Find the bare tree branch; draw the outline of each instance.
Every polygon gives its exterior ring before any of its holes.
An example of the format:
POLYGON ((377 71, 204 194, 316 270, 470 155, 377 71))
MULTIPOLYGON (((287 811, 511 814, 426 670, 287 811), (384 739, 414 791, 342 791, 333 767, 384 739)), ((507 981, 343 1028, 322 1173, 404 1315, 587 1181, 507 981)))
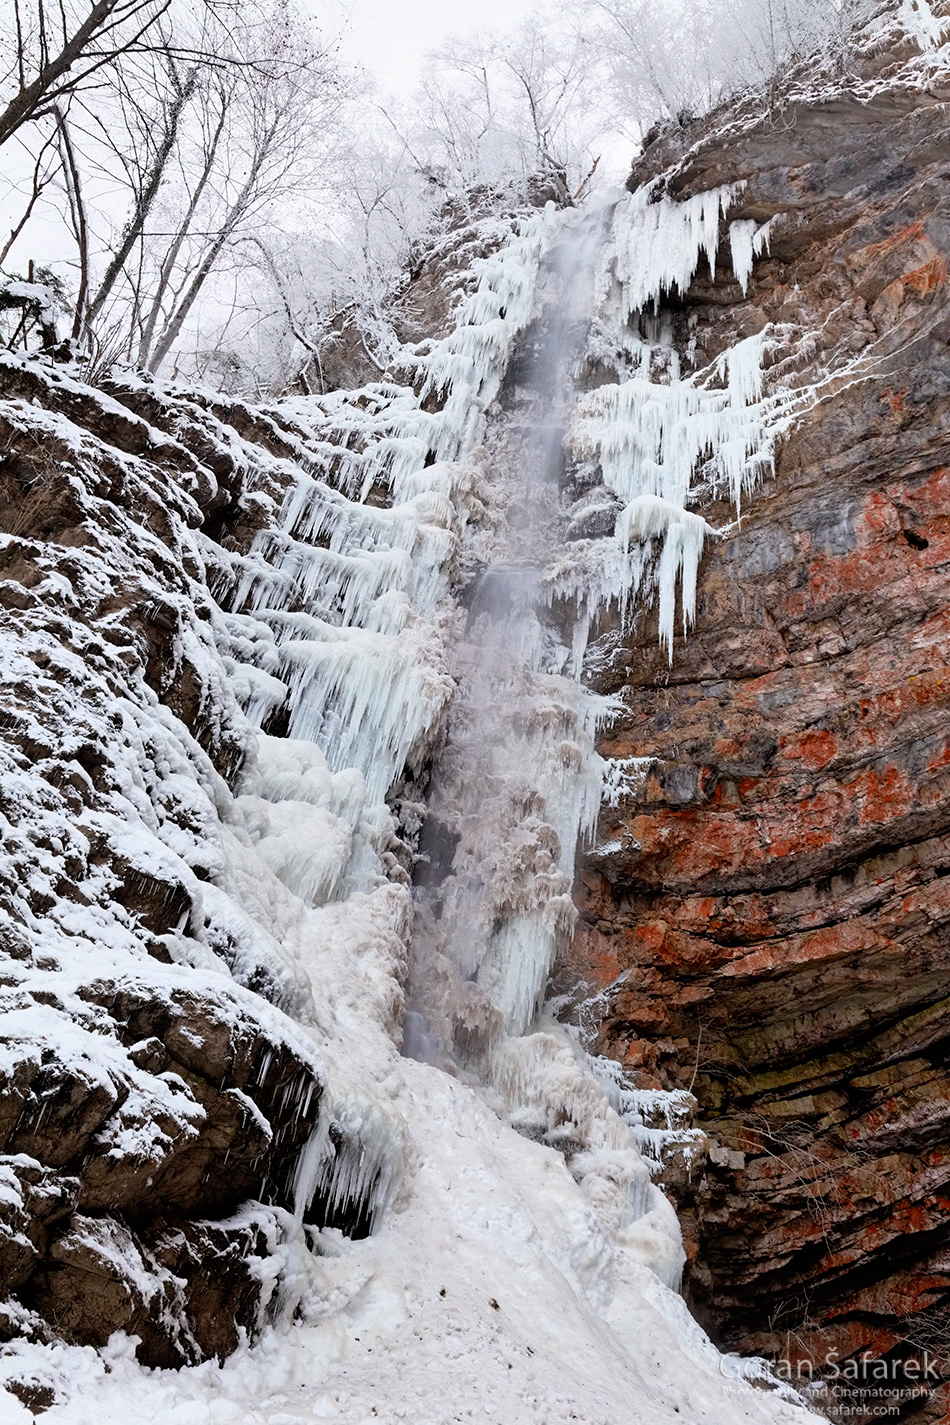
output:
POLYGON ((112 259, 108 266, 95 296, 89 304, 88 319, 94 321, 102 309, 111 292, 117 277, 142 234, 145 223, 165 173, 176 142, 183 112, 194 93, 198 82, 197 70, 193 70, 179 83, 172 63, 170 67, 174 84, 173 97, 164 114, 161 140, 142 186, 135 196, 135 200, 112 259))
POLYGON ((0 144, 6 142, 23 124, 37 116, 41 109, 50 110, 55 101, 74 89, 96 68, 113 61, 117 55, 138 41, 170 7, 171 0, 95 0, 87 15, 70 34, 65 34, 61 46, 56 54, 50 56, 46 17, 46 0, 37 0, 39 66, 32 79, 26 80, 24 55, 25 47, 19 0, 16 1, 17 38, 21 80, 18 91, 0 114, 0 144), (140 16, 144 19, 133 36, 119 37, 79 74, 73 73, 73 66, 93 53, 94 47, 104 41, 125 23, 140 16))
POLYGON ((65 113, 60 110, 57 114, 57 133, 66 179, 66 188, 73 228, 78 248, 80 277, 73 318, 71 336, 74 340, 78 338, 85 324, 89 278, 89 233, 80 172, 65 113))
POLYGON ((32 172, 30 196, 22 216, 11 230, 9 238, 0 250, 0 268, 6 259, 10 251, 31 217, 38 201, 55 175, 55 168, 43 171, 44 159, 49 150, 55 147, 55 136, 49 136, 43 143, 37 155, 32 172))

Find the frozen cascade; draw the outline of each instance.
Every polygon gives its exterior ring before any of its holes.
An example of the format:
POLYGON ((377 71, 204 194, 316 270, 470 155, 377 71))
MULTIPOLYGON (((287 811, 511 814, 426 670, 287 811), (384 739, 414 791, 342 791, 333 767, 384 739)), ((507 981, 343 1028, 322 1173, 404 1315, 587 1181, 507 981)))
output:
MULTIPOLYGON (((451 593, 470 509, 479 509, 478 473, 467 463, 482 414, 497 392, 511 343, 530 317, 538 255, 559 218, 552 208, 516 223, 500 253, 477 262, 477 289, 460 305, 455 330, 442 343, 424 343, 406 354, 407 385, 390 382, 293 403, 292 416, 301 432, 301 452, 276 529, 258 536, 247 555, 231 557, 226 657, 234 688, 258 734, 257 771, 241 801, 247 826, 266 865, 320 918, 314 926, 334 944, 358 946, 372 1013, 389 1033, 399 1033, 403 1007, 397 990, 409 931, 409 901, 397 855, 401 845, 387 797, 402 777, 422 770, 455 690, 444 652, 457 607, 451 593)), ((322 1202, 329 1221, 367 1232, 393 1196, 403 1169, 402 1130, 337 1061, 316 1132, 297 1170, 297 1224, 310 1221, 311 1203, 322 1202)), ((336 974, 345 983, 352 973, 341 966, 336 974)))
MULTIPOLYGON (((728 186, 677 204, 648 187, 593 213, 545 211, 520 223, 495 255, 480 262, 477 282, 448 337, 407 353, 408 386, 391 382, 297 402, 295 414, 320 457, 295 474, 278 528, 233 562, 234 593, 228 622, 234 683, 261 732, 263 808, 256 823, 261 853, 278 876, 310 904, 329 906, 399 878, 399 838, 387 798, 431 772, 403 1030, 405 1051, 471 1081, 514 1126, 544 1142, 570 1142, 572 1169, 598 1199, 612 1229, 657 1214, 665 1224, 653 1238, 654 1265, 672 1285, 681 1261, 677 1230, 637 1148, 636 1121, 620 1111, 565 1029, 537 1018, 553 959, 575 921, 571 892, 577 845, 594 837, 601 800, 630 794, 637 779, 595 754, 595 730, 613 709, 584 689, 581 674, 590 632, 610 604, 626 614, 657 599, 660 637, 672 654, 677 596, 688 628, 704 541, 715 532, 690 506, 699 478, 739 500, 768 466, 778 407, 762 393, 767 334, 741 342, 703 370, 683 376, 663 309, 665 294, 686 290, 703 259, 714 273, 722 224, 740 189, 728 186), (320 771, 300 770, 315 793, 288 791, 283 747, 313 749, 320 771), (582 376, 595 355, 618 379, 585 391, 582 376), (301 855, 293 839, 303 825, 321 842, 320 855, 301 855), (613 529, 592 537, 586 532, 592 515, 613 529), (268 808, 265 797, 279 784, 288 798, 268 808)), ((341 1154, 322 1123, 299 1179, 301 1211, 320 1186, 348 1202, 359 1189, 388 1200, 393 1178, 377 1145, 387 1136, 368 1121, 341 1154)), ((755 257, 768 248, 769 225, 739 219, 729 226, 734 274, 745 289, 755 257)))
MULTIPOLYGON (((446 743, 434 767, 418 882, 405 1050, 477 1084, 507 1121, 530 1138, 559 1147, 616 1242, 628 1238, 667 1282, 675 1286, 682 1262, 678 1231, 650 1177, 665 1143, 692 1141, 670 1106, 665 1128, 646 1128, 630 1094, 608 1081, 559 1025, 537 1016, 557 948, 571 932, 575 914, 571 894, 576 848, 595 834, 600 803, 631 792, 631 777, 595 754, 595 730, 613 709, 584 689, 581 674, 590 631, 609 604, 626 612, 658 598, 660 639, 672 653, 677 582, 685 630, 692 615, 698 565, 711 526, 690 508, 699 479, 727 490, 737 505, 770 463, 776 407, 763 397, 762 362, 766 337, 741 342, 705 370, 683 378, 659 310, 665 292, 687 289, 703 255, 714 271, 721 220, 739 190, 727 187, 677 205, 647 189, 602 211, 569 216, 540 263, 535 319, 515 348, 503 388, 486 424, 483 465, 492 518, 464 534, 478 565, 452 670, 459 690, 448 712, 446 743), (591 352, 611 349, 620 380, 585 391, 583 377, 591 352), (591 511, 612 518, 612 533, 596 538, 577 537, 591 511)), ((735 278, 746 287, 754 257, 767 247, 768 225, 738 222, 731 229, 735 278)))
MULTIPOLYGON (((767 465, 774 411, 760 384, 764 338, 727 353, 713 369, 682 377, 661 298, 715 256, 731 188, 679 205, 647 192, 592 213, 545 211, 512 221, 506 241, 475 265, 476 288, 460 302, 452 334, 406 351, 398 380, 283 402, 282 421, 300 431, 294 461, 273 458, 287 490, 277 526, 221 568, 221 653, 233 688, 257 737, 234 812, 234 882, 314 989, 303 1030, 316 1042, 326 1082, 318 1125, 297 1166, 292 1221, 268 1271, 282 1280, 281 1337, 173 1388, 150 1378, 144 1396, 131 1361, 116 1351, 90 1398, 97 1423, 115 1418, 101 1401, 193 1419, 287 1418, 287 1404, 357 1425, 379 1399, 408 1402, 395 1415, 447 1425, 431 1391, 450 1359, 455 1390, 473 1358, 473 1396, 494 1419, 613 1421, 635 1401, 633 1420, 732 1422, 736 1387, 719 1372, 719 1357, 675 1295, 684 1254, 674 1210, 650 1178, 667 1139, 682 1141, 682 1104, 646 1102, 541 1008, 553 956, 573 926, 572 885, 577 844, 595 836, 601 802, 635 796, 650 759, 607 762, 595 753, 596 728, 614 709, 583 687, 587 642, 610 605, 626 617, 658 600, 662 634, 671 644, 677 584, 686 621, 708 524, 689 506, 711 463, 738 497, 767 465), (421 826, 414 892, 406 869, 421 826), (654 1370, 654 1354, 678 1366, 665 1375, 654 1370), (593 386, 595 366, 617 380, 593 386), (506 1363, 498 1341, 519 1344, 506 1363)), ((731 245, 740 283, 766 239, 742 228, 731 245)), ((788 1420, 783 1408, 740 1389, 744 1419, 788 1420)))

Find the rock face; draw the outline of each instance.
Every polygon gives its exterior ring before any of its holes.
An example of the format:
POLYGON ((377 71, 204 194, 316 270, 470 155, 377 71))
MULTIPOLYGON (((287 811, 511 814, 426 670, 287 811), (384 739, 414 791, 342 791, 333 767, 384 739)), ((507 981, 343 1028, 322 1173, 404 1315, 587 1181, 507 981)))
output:
MULTIPOLYGON (((371 1036, 340 1000, 372 1004, 372 1035, 385 1062, 400 1040, 411 854, 384 805, 369 807, 363 773, 347 766, 335 780, 317 746, 289 737, 289 690, 272 629, 251 617, 259 582, 275 593, 275 619, 342 619, 348 582, 364 551, 327 554, 338 582, 317 590, 278 560, 290 537, 279 520, 287 491, 319 484, 338 517, 345 482, 397 387, 355 393, 350 409, 291 401, 260 408, 127 375, 93 387, 70 365, 0 351, 0 659, 5 681, 0 730, 0 1335, 101 1346, 118 1330, 139 1337, 138 1359, 158 1368, 226 1356, 283 1296, 275 1289, 283 1263, 304 1261, 288 1277, 306 1278, 305 1226, 366 1237, 398 1173, 399 1117, 344 1086, 370 1070, 371 1036), (319 915, 357 859, 363 859, 351 934, 319 915), (359 1047, 340 1049, 342 1018, 359 1047), (326 953, 328 983, 315 995, 326 953)), ((446 216, 446 236, 421 254, 398 311, 401 336, 433 336, 451 324, 454 304, 477 283, 477 259, 497 250, 513 227, 487 200, 446 216)), ((321 378, 331 384, 374 374, 356 334, 343 330, 321 378)), ((328 553, 332 529, 315 520, 298 549, 328 553)), ((362 495, 371 514, 393 503, 380 473, 362 495)), ((49 1382, 21 1380, 23 1399, 49 1404, 49 1382)), ((432 533, 451 548, 453 535, 433 522, 432 533)), ((410 818, 420 810, 401 787, 410 818)))
MULTIPOLYGON (((466 194, 450 196, 433 215, 434 233, 418 243, 410 254, 403 282, 385 307, 394 345, 384 358, 392 363, 386 370, 372 353, 356 307, 346 308, 333 317, 319 362, 308 361, 299 384, 307 391, 353 390, 395 374, 413 384, 412 362, 404 369, 405 350, 417 343, 437 341, 453 329, 455 308, 477 287, 479 262, 495 253, 511 232, 510 213, 512 195, 477 186, 466 194)), ((542 206, 550 199, 559 203, 565 195, 540 187, 522 195, 525 206, 542 206)))
POLYGON ((226 1354, 258 1323, 272 1286, 258 1267, 277 1246, 293 1204, 293 1172, 321 1108, 322 1080, 311 1052, 282 1007, 306 1019, 307 992, 236 916, 225 892, 241 839, 229 791, 245 756, 246 727, 221 676, 210 590, 223 540, 240 549, 280 498, 279 460, 294 437, 237 406, 217 413, 196 401, 160 399, 148 385, 94 392, 55 367, 4 355, 0 372, 0 638, 6 686, 1 714, 3 855, 0 884, 0 1333, 100 1345, 121 1328, 139 1337, 142 1361, 164 1367, 226 1354))
MULTIPOLYGON (((920 81, 916 48, 907 45, 865 57, 863 78, 828 100, 790 100, 779 116, 726 115, 718 133, 700 126, 656 140, 634 172, 634 184, 665 172, 665 190, 681 198, 728 181, 746 184, 729 218, 776 216, 770 258, 758 262, 746 297, 731 277, 696 282, 672 313, 685 351, 687 332, 707 356, 773 322, 779 331, 771 379, 822 383, 809 410, 780 444, 775 471, 744 510, 741 528, 710 547, 701 569, 696 626, 668 662, 657 646, 655 618, 602 638, 595 687, 623 697, 625 712, 601 739, 606 756, 645 758, 639 785, 601 820, 601 851, 582 865, 579 930, 556 983, 599 1017, 595 1048, 624 1064, 639 1087, 693 1089, 710 1143, 709 1163, 678 1193, 691 1259, 685 1291, 696 1312, 723 1348, 821 1362, 827 1353, 897 1355, 945 1344, 950 1287, 950 341, 948 79, 920 81)), ((729 510, 710 507, 706 518, 724 526, 729 510)), ((919 1418, 940 1417, 932 1400, 919 1418)))

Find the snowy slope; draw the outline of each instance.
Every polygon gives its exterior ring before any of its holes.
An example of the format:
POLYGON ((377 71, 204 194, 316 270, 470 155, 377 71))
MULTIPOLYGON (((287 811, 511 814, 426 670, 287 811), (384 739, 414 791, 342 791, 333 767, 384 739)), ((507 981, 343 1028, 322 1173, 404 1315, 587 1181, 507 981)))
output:
POLYGON ((620 1270, 558 1154, 504 1130, 473 1094, 432 1068, 403 1062, 382 1085, 410 1123, 411 1172, 395 1209, 378 1235, 356 1244, 325 1233, 320 1256, 310 1262, 301 1322, 271 1329, 251 1348, 243 1348, 222 1367, 210 1364, 178 1372, 143 1373, 120 1340, 102 1354, 58 1347, 44 1353, 38 1369, 53 1367, 72 1397, 44 1417, 58 1425, 110 1425, 130 1418, 181 1425, 304 1425, 328 1419, 355 1425, 375 1420, 432 1425, 487 1419, 498 1425, 576 1421, 596 1425, 657 1425, 661 1422, 806 1422, 807 1412, 733 1379, 740 1363, 721 1360, 679 1300, 645 1267, 620 1270))

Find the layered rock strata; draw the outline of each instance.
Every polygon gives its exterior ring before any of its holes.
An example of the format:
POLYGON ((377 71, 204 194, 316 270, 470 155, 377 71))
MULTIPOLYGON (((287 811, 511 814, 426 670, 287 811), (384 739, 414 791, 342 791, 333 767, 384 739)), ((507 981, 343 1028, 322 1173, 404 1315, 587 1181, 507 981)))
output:
POLYGON ((139 1338, 139 1359, 162 1367, 226 1354, 258 1324, 275 1276, 261 1267, 283 1239, 293 1204, 293 1173, 320 1111, 323 1084, 312 1049, 282 1008, 306 1020, 309 990, 226 898, 246 844, 229 791, 245 758, 248 732, 215 652, 216 609, 209 594, 221 540, 241 549, 280 499, 279 460, 290 438, 273 421, 232 404, 216 412, 202 400, 172 400, 134 382, 108 393, 82 385, 63 368, 4 355, 0 369, 0 629, 3 652, 0 968, 4 1015, 0 1029, 0 1333, 101 1345, 120 1328, 139 1338))
MULTIPOLYGON (((791 98, 776 114, 730 113, 656 139, 637 166, 630 186, 653 180, 678 199, 727 183, 743 185, 729 219, 771 220, 771 254, 757 262, 746 295, 728 273, 697 281, 670 308, 681 356, 703 360, 772 323, 771 386, 811 387, 806 411, 779 444, 775 469, 725 538, 710 545, 701 570, 695 629, 676 641, 671 666, 657 644, 655 616, 602 634, 589 668, 593 687, 621 698, 623 711, 601 738, 601 752, 635 769, 624 796, 602 816, 598 848, 581 867, 579 928, 555 984, 574 998, 597 1051, 621 1062, 635 1087, 693 1090, 710 1155, 677 1190, 690 1254, 686 1291, 698 1315, 725 1349, 815 1360, 945 1348, 950 1272, 950 367, 948 77, 925 71, 911 42, 864 56, 862 77, 824 96, 791 98)), ((713 501, 702 512, 717 526, 731 517, 713 501)))

